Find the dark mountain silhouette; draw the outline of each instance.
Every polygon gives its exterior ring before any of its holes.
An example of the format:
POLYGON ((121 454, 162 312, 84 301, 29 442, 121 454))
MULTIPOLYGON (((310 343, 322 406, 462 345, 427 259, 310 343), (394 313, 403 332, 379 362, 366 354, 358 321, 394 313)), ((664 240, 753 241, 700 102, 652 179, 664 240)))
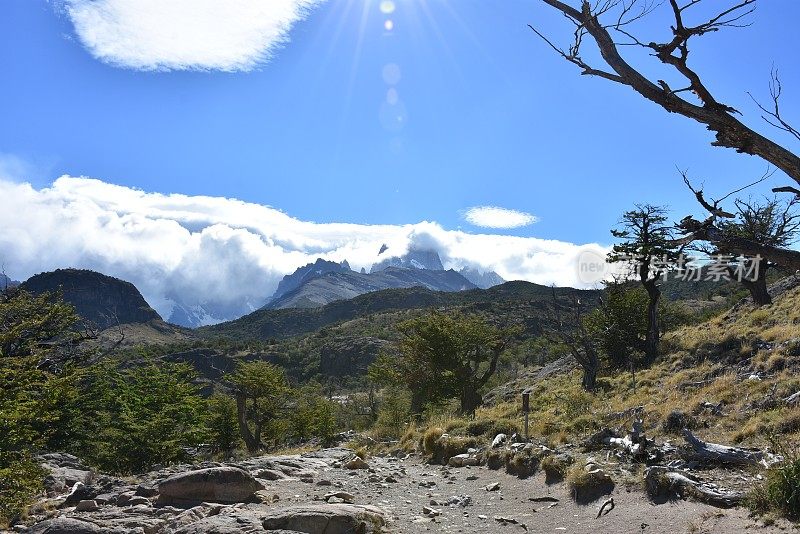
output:
POLYGON ((158 313, 150 307, 136 287, 131 283, 90 270, 68 269, 59 269, 55 271, 37 274, 21 284, 20 288, 34 294, 61 291, 65 301, 73 305, 80 316, 101 330, 118 324, 141 323, 161 319, 158 313))

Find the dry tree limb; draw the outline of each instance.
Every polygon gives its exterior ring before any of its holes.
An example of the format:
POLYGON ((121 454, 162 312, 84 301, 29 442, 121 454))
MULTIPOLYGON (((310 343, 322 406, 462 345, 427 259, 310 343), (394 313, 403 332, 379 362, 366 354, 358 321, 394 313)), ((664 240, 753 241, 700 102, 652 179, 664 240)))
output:
POLYGON ((767 452, 756 449, 749 449, 706 442, 700 439, 687 429, 683 429, 683 435, 691 449, 688 458, 694 460, 729 465, 755 465, 760 463, 764 465, 768 465, 776 461, 775 457, 767 452))
POLYGON ((691 498, 710 505, 724 508, 728 508, 738 505, 744 497, 743 493, 732 491, 727 491, 704 482, 698 478, 688 473, 682 473, 671 471, 666 466, 651 466, 645 470, 645 483, 650 497, 668 497, 672 495, 677 495, 683 498, 691 498))
MULTIPOLYGON (((720 2, 717 14, 706 20, 695 23, 686 22, 686 16, 692 7, 700 4, 702 0, 668 0, 672 12, 670 28, 673 37, 664 43, 636 37, 628 26, 620 22, 638 1, 611 0, 595 4, 587 0, 540 0, 565 15, 575 27, 573 43, 567 52, 561 49, 539 31, 534 29, 536 34, 568 61, 578 66, 584 75, 594 75, 629 87, 647 99, 671 113, 676 113, 699 122, 716 134, 712 145, 734 149, 738 152, 758 156, 782 170, 800 185, 800 157, 776 142, 758 133, 737 118, 738 111, 718 100, 699 74, 689 66, 690 40, 727 28, 736 28, 748 25, 747 18, 754 12, 756 0, 744 0, 720 2), (624 57, 620 49, 623 45, 635 45, 649 50, 656 59, 685 81, 687 86, 673 91, 664 80, 651 80, 624 57), (581 55, 581 47, 589 36, 596 44, 604 65, 599 67, 587 64, 581 55), (624 12, 616 22, 603 22, 601 18, 612 17, 614 7, 624 12), (628 42, 618 43, 612 34, 622 35, 628 42), (682 98, 682 95, 695 95, 693 99, 682 98)), ((773 125, 797 137, 798 131, 790 126, 780 115, 779 109, 769 110, 762 108, 766 120, 770 120, 773 125)), ((773 75, 771 94, 775 105, 780 94, 780 86, 773 75)), ((653 11, 645 9, 643 16, 653 11)))
POLYGON ((615 505, 613 497, 611 497, 604 502, 600 507, 597 514, 596 519, 600 518, 601 516, 606 515, 615 508, 615 505))

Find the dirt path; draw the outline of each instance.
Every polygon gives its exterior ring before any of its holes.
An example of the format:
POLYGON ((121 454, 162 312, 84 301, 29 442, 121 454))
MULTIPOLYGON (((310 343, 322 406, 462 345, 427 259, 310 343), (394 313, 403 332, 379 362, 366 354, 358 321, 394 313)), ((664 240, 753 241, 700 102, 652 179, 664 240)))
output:
MULTIPOLYGON (((419 456, 370 458, 357 469, 351 469, 352 450, 337 448, 301 455, 255 457, 229 464, 208 462, 193 466, 172 466, 136 477, 121 479, 93 474, 82 488, 71 490, 82 494, 77 500, 62 496, 43 500, 29 518, 30 533, 73 532, 87 534, 206 534, 264 533, 268 515, 293 516, 299 507, 312 508, 316 517, 342 512, 347 507, 325 504, 326 494, 339 493, 328 501, 332 504, 341 501, 376 507, 388 524, 388 532, 399 533, 451 532, 456 533, 579 533, 650 534, 772 532, 791 530, 791 524, 766 526, 749 518, 745 509, 722 510, 694 502, 678 501, 655 505, 637 488, 618 484, 612 494, 615 506, 607 515, 597 519, 599 505, 606 497, 587 505, 577 505, 570 496, 565 483, 546 485, 543 472, 523 481, 500 470, 479 466, 455 468, 424 464, 419 456), (197 483, 183 487, 185 491, 206 491, 209 484, 221 484, 203 473, 216 470, 217 476, 236 477, 233 486, 225 486, 227 495, 238 486, 252 488, 235 500, 206 502, 191 507, 161 503, 161 498, 170 495, 168 478, 192 476, 197 483)), ((52 476, 72 478, 88 475, 72 456, 57 454, 52 476)), ((312 528, 307 521, 295 530, 317 534, 330 533, 326 520, 312 528)), ((20 524, 15 532, 29 532, 20 524)), ((340 534, 351 531, 347 528, 334 530, 340 534)), ((355 513, 368 508, 354 506, 355 513)))
POLYGON ((333 467, 320 470, 310 483, 292 479, 271 482, 269 490, 279 495, 282 503, 306 502, 321 498, 333 489, 347 491, 355 496, 355 503, 374 505, 386 510, 392 531, 413 533, 434 531, 471 533, 490 532, 551 532, 582 533, 614 532, 619 533, 658 533, 743 532, 747 529, 763 532, 784 531, 785 527, 767 527, 749 518, 745 509, 723 510, 698 503, 682 501, 653 505, 641 491, 617 487, 613 493, 615 508, 600 519, 595 518, 605 497, 587 506, 578 505, 571 499, 565 483, 546 485, 542 473, 525 480, 483 467, 448 468, 421 464, 419 458, 369 458, 370 470, 348 470, 333 467), (454 497, 464 500, 461 496, 469 496, 471 502, 465 506, 446 504, 454 497), (425 517, 422 509, 427 506, 441 512, 437 517, 425 517), (552 497, 556 502, 533 502, 529 498, 552 497), (496 516, 519 521, 518 525, 497 521, 496 516), (488 491, 484 487, 499 482, 500 490, 488 491), (335 487, 316 485, 321 480, 331 481, 335 487), (398 482, 386 482, 387 477, 398 482))

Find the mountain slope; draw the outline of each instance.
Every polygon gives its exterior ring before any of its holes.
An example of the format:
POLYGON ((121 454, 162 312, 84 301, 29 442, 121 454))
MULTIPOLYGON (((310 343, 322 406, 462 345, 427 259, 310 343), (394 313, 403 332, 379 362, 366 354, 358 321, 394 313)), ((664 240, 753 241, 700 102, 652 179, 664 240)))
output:
POLYGON ((480 271, 473 268, 465 267, 458 271, 459 273, 476 286, 480 288, 485 289, 504 283, 506 281, 494 271, 480 271))
MULTIPOLYGON (((394 288, 363 294, 351 299, 336 301, 320 307, 312 308, 263 309, 233 321, 197 329, 196 333, 203 337, 223 337, 236 340, 267 341, 286 338, 316 331, 326 326, 360 318, 367 320, 378 314, 415 309, 460 307, 469 306, 479 310, 495 308, 548 308, 552 303, 553 288, 519 280, 502 284, 486 290, 477 289, 455 292, 433 291, 422 287, 394 288)), ((596 298, 599 292, 591 290, 576 290, 572 288, 554 288, 558 299, 577 292, 589 299, 596 298)), ((525 316, 521 314, 520 319, 525 320, 525 316)))
POLYGON ((331 272, 336 272, 347 273, 352 272, 349 265, 346 261, 339 263, 328 261, 318 258, 314 263, 310 263, 295 270, 294 273, 285 276, 279 283, 277 288, 266 307, 271 307, 268 305, 300 287, 303 283, 315 278, 331 272))
POLYGON ((55 271, 37 274, 21 284, 20 288, 34 294, 46 292, 62 291, 64 300, 74 306, 78 314, 101 330, 118 324, 143 323, 154 320, 160 321, 161 317, 150 307, 136 287, 131 283, 96 272, 88 270, 70 269, 59 269, 55 271))
POLYGON ((4 273, 0 273, 0 291, 4 290, 10 287, 14 287, 19 286, 20 282, 11 279, 6 275, 4 273))
POLYGON ((570 306, 572 295, 578 294, 587 307, 593 306, 599 294, 595 291, 583 291, 570 288, 552 288, 526 282, 510 282, 485 290, 479 289, 457 292, 435 292, 420 287, 389 289, 365 294, 349 300, 336 301, 320 308, 300 309, 260 310, 235 321, 196 330, 197 335, 213 339, 216 346, 225 347, 225 339, 231 345, 233 353, 242 350, 243 345, 254 344, 244 352, 260 351, 263 358, 283 366, 293 378, 301 381, 315 378, 323 381, 328 377, 359 377, 381 350, 393 350, 399 322, 426 313, 432 309, 480 315, 493 324, 506 326, 517 325, 523 330, 520 339, 531 339, 541 334, 545 328, 554 327, 557 315, 554 311, 553 292, 561 305, 570 306), (258 342, 267 343, 259 348, 258 342))
MULTIPOLYGON (((387 258, 373 265, 370 272, 373 273, 392 267, 413 269, 441 271, 444 267, 437 251, 426 249, 412 249, 402 256, 387 258)), ((388 249, 382 248, 379 256, 388 249)))
POLYGON ((350 271, 329 272, 306 279, 297 287, 271 302, 268 307, 273 309, 318 307, 339 300, 352 298, 362 294, 387 289, 420 286, 431 290, 444 291, 461 291, 477 287, 455 271, 435 270, 388 267, 377 272, 366 274, 350 271))

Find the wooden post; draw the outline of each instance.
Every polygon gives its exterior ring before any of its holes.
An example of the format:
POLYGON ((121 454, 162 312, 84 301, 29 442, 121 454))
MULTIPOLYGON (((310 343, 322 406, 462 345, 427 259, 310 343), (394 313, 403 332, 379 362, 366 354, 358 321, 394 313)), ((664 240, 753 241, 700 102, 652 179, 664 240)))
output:
POLYGON ((530 409, 529 402, 530 394, 527 390, 522 393, 522 409, 524 413, 524 421, 525 419, 524 427, 524 431, 526 443, 529 439, 529 413, 530 409))

